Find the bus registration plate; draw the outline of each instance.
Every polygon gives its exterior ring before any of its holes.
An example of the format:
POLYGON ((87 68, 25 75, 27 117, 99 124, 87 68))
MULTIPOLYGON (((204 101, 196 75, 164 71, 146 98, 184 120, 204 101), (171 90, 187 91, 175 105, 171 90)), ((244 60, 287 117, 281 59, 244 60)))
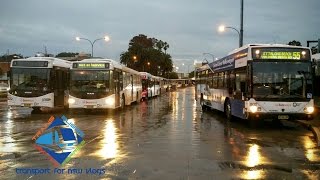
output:
POLYGON ((31 107, 31 104, 24 104, 24 107, 31 107))
POLYGON ((289 116, 287 115, 278 115, 278 119, 289 119, 289 116))
POLYGON ((86 108, 94 108, 94 105, 87 105, 86 108))

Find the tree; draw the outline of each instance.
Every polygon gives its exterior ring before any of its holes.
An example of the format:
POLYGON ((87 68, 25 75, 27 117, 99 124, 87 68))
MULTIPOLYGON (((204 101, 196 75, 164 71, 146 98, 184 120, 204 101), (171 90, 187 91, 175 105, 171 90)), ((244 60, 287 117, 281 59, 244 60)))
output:
POLYGON ((0 56, 0 61, 3 62, 11 62, 12 59, 19 59, 24 57, 20 54, 9 54, 11 55, 6 55, 0 56))
POLYGON ((287 44, 289 45, 296 46, 302 46, 300 42, 295 40, 291 41, 287 44))
POLYGON ((189 73, 189 78, 193 78, 194 76, 194 71, 193 71, 189 73))
POLYGON ((57 53, 56 57, 74 57, 80 53, 66 52, 62 52, 58 54, 57 53))
POLYGON ((141 72, 143 71, 148 72, 154 75, 166 77, 173 69, 172 64, 172 59, 170 55, 166 54, 166 50, 170 47, 168 43, 158 39, 154 38, 148 38, 146 35, 140 34, 137 36, 135 36, 130 40, 128 50, 120 54, 120 62, 128 67, 136 70, 141 72))
POLYGON ((179 79, 179 77, 177 73, 175 72, 171 72, 169 73, 167 78, 170 79, 179 79))

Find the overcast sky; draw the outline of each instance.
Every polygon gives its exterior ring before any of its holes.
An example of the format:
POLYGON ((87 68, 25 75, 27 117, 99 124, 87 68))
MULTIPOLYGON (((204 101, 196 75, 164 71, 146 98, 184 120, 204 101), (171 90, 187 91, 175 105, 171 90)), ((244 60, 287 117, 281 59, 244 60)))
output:
MULTIPOLYGON (((130 39, 139 34, 144 34, 168 42, 170 46, 168 51, 172 56, 176 65, 181 66, 184 61, 185 65, 179 69, 187 71, 187 66, 195 60, 212 59, 210 55, 203 56, 203 53, 210 53, 217 57, 222 57, 238 46, 238 33, 230 29, 223 33, 217 31, 218 25, 223 24, 240 29, 240 0, 118 0, 2 0, 0 8, 0 55, 6 54, 7 50, 11 53, 19 53, 25 56, 32 56, 37 52, 43 52, 46 45, 48 53, 55 54, 62 52, 91 52, 91 45, 85 41, 76 41, 74 37, 78 36, 92 40, 108 35, 112 38, 110 42, 99 41, 94 44, 94 55, 118 60, 120 53, 127 50, 130 39)), ((253 43, 287 43, 292 40, 297 40, 306 46, 306 41, 320 39, 320 0, 244 0, 244 44, 253 43)))

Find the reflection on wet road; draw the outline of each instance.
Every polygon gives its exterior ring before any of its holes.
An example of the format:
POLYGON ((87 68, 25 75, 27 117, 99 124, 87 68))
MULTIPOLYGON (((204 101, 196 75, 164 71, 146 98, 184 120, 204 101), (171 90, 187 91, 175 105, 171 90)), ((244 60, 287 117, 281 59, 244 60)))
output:
POLYGON ((43 175, 17 175, 14 168, 54 168, 47 156, 38 152, 33 144, 32 137, 47 121, 51 114, 31 114, 29 109, 15 109, 9 110, 3 102, 0 106, 1 117, 0 128, 0 176, 9 179, 75 179, 203 179, 263 179, 267 178, 274 179, 320 179, 320 152, 313 139, 312 133, 293 123, 286 122, 281 126, 266 122, 262 127, 255 129, 249 128, 244 121, 226 122, 223 114, 213 111, 203 113, 200 107, 194 99, 194 93, 193 88, 186 88, 177 90, 145 102, 133 105, 122 111, 116 111, 112 113, 98 112, 85 113, 81 111, 65 113, 57 113, 52 115, 65 115, 78 127, 84 132, 86 145, 72 157, 70 161, 62 168, 105 168, 105 174, 101 175, 71 174, 59 175, 55 174, 43 175))

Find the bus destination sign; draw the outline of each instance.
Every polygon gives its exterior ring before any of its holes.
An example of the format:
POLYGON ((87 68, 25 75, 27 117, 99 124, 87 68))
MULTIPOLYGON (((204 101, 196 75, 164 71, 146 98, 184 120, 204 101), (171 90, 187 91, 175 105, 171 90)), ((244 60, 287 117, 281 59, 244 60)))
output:
POLYGON ((76 63, 72 66, 75 68, 88 69, 104 69, 109 68, 109 63, 76 63))
POLYGON ((48 61, 13 61, 12 66, 17 67, 21 66, 22 67, 48 67, 48 61))
POLYGON ((310 60, 310 52, 308 49, 294 48, 252 48, 252 53, 253 59, 273 59, 292 60, 310 60))

